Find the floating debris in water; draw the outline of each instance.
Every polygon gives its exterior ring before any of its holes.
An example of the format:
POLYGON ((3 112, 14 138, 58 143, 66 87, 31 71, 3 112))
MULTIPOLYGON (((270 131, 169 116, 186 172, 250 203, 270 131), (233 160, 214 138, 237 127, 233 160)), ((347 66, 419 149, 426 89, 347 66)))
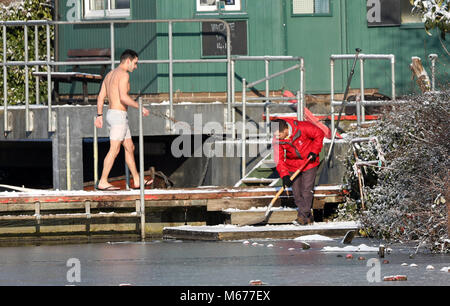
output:
POLYGON ((382 279, 385 281, 407 281, 407 276, 405 275, 395 275, 393 276, 386 276, 382 279))
POLYGON ((439 271, 444 272, 450 272, 450 267, 444 267, 439 271))
POLYGON ((430 265, 429 264, 426 268, 426 270, 434 270, 435 269, 434 266, 430 265))
POLYGON ((289 248, 288 251, 292 251, 296 249, 294 248, 289 248))
POLYGON ((267 285, 267 283, 265 283, 260 280, 250 280, 249 284, 252 285, 257 285, 255 286, 263 285, 267 285))
POLYGON ((402 263, 401 266, 408 266, 408 264, 406 263, 402 263))
POLYGON ((258 244, 259 243, 256 242, 252 243, 252 246, 257 246, 258 244))
POLYGON ((362 260, 360 261, 365 260, 366 260, 366 258, 362 256, 361 256, 357 258, 359 259, 357 260, 362 260))
POLYGON ((268 244, 267 246, 268 248, 272 248, 273 246, 273 244, 268 244))
POLYGON ((248 241, 244 241, 243 244, 246 245, 250 244, 250 242, 248 241))
POLYGON ((389 260, 383 260, 383 262, 381 263, 385 264, 389 264, 390 263, 389 260))
POLYGON ((353 259, 353 255, 351 254, 347 254, 346 257, 346 259, 353 259))
POLYGON ((409 267, 418 267, 418 265, 413 263, 409 265, 411 266, 409 267))

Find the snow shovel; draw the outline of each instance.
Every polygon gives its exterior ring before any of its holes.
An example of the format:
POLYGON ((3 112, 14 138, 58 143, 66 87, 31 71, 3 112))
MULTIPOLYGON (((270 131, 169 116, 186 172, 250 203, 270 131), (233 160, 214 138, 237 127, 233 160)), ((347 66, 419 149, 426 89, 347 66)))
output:
MULTIPOLYGON (((271 209, 273 205, 285 189, 283 185, 271 201, 268 207, 267 208, 264 216, 254 220, 238 225, 241 226, 263 224, 267 223, 268 220, 271 214, 271 209)), ((311 158, 308 158, 306 163, 295 172, 290 178, 291 182, 292 181, 298 176, 298 174, 302 172, 309 163, 311 160, 311 158)))

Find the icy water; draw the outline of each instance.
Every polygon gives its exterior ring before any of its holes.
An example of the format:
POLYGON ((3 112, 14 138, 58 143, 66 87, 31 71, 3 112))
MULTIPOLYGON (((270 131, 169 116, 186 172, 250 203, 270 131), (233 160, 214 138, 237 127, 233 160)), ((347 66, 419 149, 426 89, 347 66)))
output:
MULTIPOLYGON (((338 238, 328 242, 309 242, 311 249, 303 250, 300 243, 293 240, 249 240, 250 244, 245 244, 241 241, 221 242, 161 241, 105 243, 28 246, 12 247, 0 247, 0 285, 107 285, 116 286, 122 284, 138 285, 191 286, 248 286, 250 280, 260 280, 269 285, 275 286, 282 285, 294 286, 305 285, 450 285, 450 273, 440 271, 442 267, 450 267, 450 255, 437 255, 418 253, 412 259, 408 256, 414 249, 398 246, 392 246, 393 252, 384 256, 389 264, 380 264, 379 269, 381 281, 372 283, 368 281, 367 275, 372 266, 367 266, 369 258, 379 258, 376 252, 361 252, 353 253, 354 259, 345 259, 349 252, 335 253, 321 251, 324 246, 343 246, 338 238), (407 275, 408 281, 386 282, 382 278, 389 275, 407 275), (418 267, 402 266, 401 263, 416 264, 418 267), (435 270, 426 270, 426 265, 433 265, 435 270), (362 255, 366 260, 357 260, 362 255)), ((379 241, 358 238, 353 241, 352 245, 379 246, 379 241)))

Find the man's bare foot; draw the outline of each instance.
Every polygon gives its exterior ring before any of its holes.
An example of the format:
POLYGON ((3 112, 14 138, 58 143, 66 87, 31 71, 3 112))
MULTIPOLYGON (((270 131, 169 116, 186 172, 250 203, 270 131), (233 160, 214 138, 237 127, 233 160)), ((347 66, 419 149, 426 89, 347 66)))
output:
MULTIPOLYGON (((153 182, 153 179, 149 179, 151 180, 144 180, 144 189, 146 186, 150 186, 153 182)), ((140 189, 139 180, 137 180, 138 184, 137 185, 135 184, 133 185, 135 186, 130 188, 134 189, 140 189)))
POLYGON ((114 186, 108 183, 103 183, 99 181, 95 184, 95 189, 98 190, 103 191, 107 191, 120 190, 120 188, 114 186))

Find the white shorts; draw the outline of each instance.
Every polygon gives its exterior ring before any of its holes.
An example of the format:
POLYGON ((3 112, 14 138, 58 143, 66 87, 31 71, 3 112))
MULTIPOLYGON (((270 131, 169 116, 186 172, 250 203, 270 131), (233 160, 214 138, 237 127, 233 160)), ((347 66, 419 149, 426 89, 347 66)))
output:
POLYGON ((110 140, 114 140, 123 141, 124 139, 131 138, 131 134, 128 123, 128 119, 127 112, 121 110, 109 109, 107 112, 106 120, 109 126, 110 134, 110 140))

